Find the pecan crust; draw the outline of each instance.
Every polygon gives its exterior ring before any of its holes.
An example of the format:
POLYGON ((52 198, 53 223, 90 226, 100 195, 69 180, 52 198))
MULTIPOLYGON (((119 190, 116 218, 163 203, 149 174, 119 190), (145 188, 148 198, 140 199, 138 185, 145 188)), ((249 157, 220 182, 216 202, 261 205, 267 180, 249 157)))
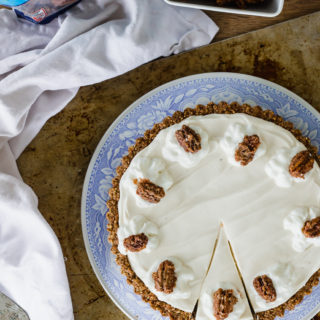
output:
POLYGON ((292 176, 296 178, 300 178, 304 179, 304 175, 308 172, 313 168, 314 160, 314 159, 307 149, 296 154, 292 159, 289 166, 289 172, 292 176))
POLYGON ((238 300, 233 293, 233 289, 224 290, 220 288, 218 290, 214 292, 213 297, 213 313, 216 319, 218 320, 222 320, 226 319, 233 310, 234 305, 238 302, 238 300))
POLYGON ((176 284, 177 278, 175 272, 175 268, 174 264, 170 261, 168 260, 164 260, 159 266, 157 270, 157 271, 152 274, 152 277, 154 281, 155 287, 156 290, 168 294, 172 293, 176 284))
POLYGON ((175 134, 177 141, 186 152, 194 153, 198 152, 201 148, 201 139, 200 135, 193 130, 193 129, 186 125, 183 125, 181 129, 176 131, 175 134))
POLYGON ((257 276, 253 281, 253 285, 255 289, 260 296, 261 297, 268 302, 272 302, 276 300, 276 296, 277 297, 275 288, 274 288, 272 280, 266 275, 261 275, 263 276, 257 276))
MULTIPOLYGON (((300 130, 294 128, 293 124, 283 119, 270 110, 264 110, 258 106, 252 107, 247 104, 240 105, 237 101, 229 104, 223 101, 217 104, 211 102, 206 105, 197 105, 194 109, 186 108, 183 112, 177 111, 170 117, 164 118, 162 122, 155 124, 153 128, 145 132, 143 137, 137 139, 135 145, 131 146, 128 151, 128 155, 124 156, 121 164, 116 170, 117 175, 112 181, 113 186, 109 192, 110 199, 107 204, 109 210, 106 215, 108 220, 107 229, 109 233, 108 240, 112 246, 111 250, 116 256, 116 262, 121 268, 121 273, 127 277, 127 282, 134 287, 135 293, 141 296, 144 302, 149 303, 154 310, 158 310, 164 316, 170 317, 170 320, 194 320, 191 313, 185 312, 157 299, 157 298, 134 273, 131 267, 127 256, 123 256, 118 250, 118 241, 117 232, 119 224, 118 219, 118 203, 120 195, 119 186, 120 180, 135 155, 149 145, 161 130, 178 123, 191 116, 197 115, 218 114, 227 114, 244 113, 273 123, 280 126, 293 134, 297 140, 304 144, 320 165, 320 159, 317 154, 317 148, 311 145, 309 138, 303 136, 300 130)), ((300 304, 304 297, 312 292, 312 289, 319 284, 320 274, 320 268, 297 293, 286 302, 275 308, 258 313, 259 319, 264 320, 273 320, 277 317, 283 317, 286 310, 293 310, 296 305, 300 304)))
POLYGON ((319 237, 320 235, 320 217, 319 217, 314 218, 314 219, 306 221, 302 229, 303 234, 308 238, 312 238, 319 237))
POLYGON ((250 136, 246 135, 241 143, 239 143, 238 147, 235 152, 235 160, 241 164, 243 166, 247 165, 249 163, 253 160, 255 154, 258 148, 261 143, 259 137, 256 135, 252 135, 250 136))
POLYGON ((125 248, 129 251, 134 252, 138 252, 146 248, 148 241, 148 237, 143 233, 139 233, 141 234, 133 235, 132 235, 124 239, 123 244, 125 248))
POLYGON ((163 188, 162 187, 155 184, 148 179, 140 179, 137 183, 137 188, 136 192, 142 199, 151 203, 158 203, 165 196, 165 192, 163 188))

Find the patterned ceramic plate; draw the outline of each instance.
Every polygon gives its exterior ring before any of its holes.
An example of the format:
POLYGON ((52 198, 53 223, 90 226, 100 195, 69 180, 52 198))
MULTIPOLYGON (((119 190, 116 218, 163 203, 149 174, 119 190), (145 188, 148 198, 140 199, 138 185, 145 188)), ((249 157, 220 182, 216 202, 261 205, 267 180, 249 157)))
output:
MULTIPOLYGON (((82 222, 83 234, 87 252, 93 268, 98 278, 105 290, 120 309, 131 319, 148 320, 159 320, 164 318, 145 303, 141 299, 126 282, 125 277, 121 275, 120 270, 116 263, 107 240, 108 234, 106 230, 107 222, 105 217, 107 209, 108 191, 112 184, 111 180, 115 175, 115 169, 120 163, 121 159, 127 152, 128 146, 132 145, 137 137, 142 136, 144 132, 165 117, 171 115, 177 110, 183 110, 187 107, 193 107, 197 104, 206 104, 211 101, 216 102, 220 101, 246 103, 270 109, 287 120, 291 121, 303 134, 311 139, 313 145, 319 147, 320 139, 320 114, 306 102, 291 92, 271 82, 250 76, 230 73, 206 73, 182 78, 168 83, 157 88, 143 96, 124 111, 109 128, 100 142, 93 156, 88 169, 83 189, 82 202, 82 222)), ((292 311, 286 313, 283 320, 310 320, 320 308, 320 285, 313 290, 311 295, 305 297, 302 303, 292 311)))

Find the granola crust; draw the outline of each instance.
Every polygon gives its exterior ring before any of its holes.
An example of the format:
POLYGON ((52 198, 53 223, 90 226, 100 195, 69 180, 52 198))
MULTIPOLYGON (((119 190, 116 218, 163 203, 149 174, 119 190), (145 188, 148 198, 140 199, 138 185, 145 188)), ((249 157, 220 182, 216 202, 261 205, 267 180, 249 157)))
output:
MULTIPOLYGON (((320 158, 317 154, 317 148, 311 145, 310 140, 302 135, 301 131, 294 128, 293 124, 285 120, 270 110, 264 110, 258 106, 252 107, 247 104, 240 105, 236 102, 229 104, 222 102, 218 104, 211 102, 207 105, 197 105, 194 109, 186 108, 183 112, 177 111, 170 117, 164 118, 162 122, 154 125, 152 129, 146 131, 143 137, 137 138, 135 145, 128 148, 128 154, 122 158, 122 163, 116 170, 116 175, 112 181, 113 186, 109 191, 109 195, 110 199, 107 203, 108 208, 107 217, 108 221, 107 230, 109 233, 108 241, 112 245, 111 252, 116 255, 116 262, 121 268, 121 273, 126 276, 128 284, 132 285, 136 294, 140 295, 145 302, 149 303, 152 308, 159 311, 164 316, 169 316, 171 320, 190 320, 194 319, 194 315, 190 313, 180 310, 166 303, 159 300, 145 285, 138 277, 132 269, 128 260, 127 256, 121 254, 118 250, 118 244, 117 231, 119 226, 118 219, 118 203, 120 196, 119 186, 120 180, 132 160, 136 154, 150 144, 161 130, 178 123, 191 116, 197 115, 220 114, 227 114, 244 113, 276 124, 291 132, 297 140, 304 144, 317 162, 320 163, 320 158)), ((303 299, 307 295, 311 293, 314 286, 318 285, 320 276, 320 268, 307 282, 301 289, 286 302, 277 307, 257 314, 259 320, 273 320, 276 316, 283 317, 285 310, 293 310, 303 299)))

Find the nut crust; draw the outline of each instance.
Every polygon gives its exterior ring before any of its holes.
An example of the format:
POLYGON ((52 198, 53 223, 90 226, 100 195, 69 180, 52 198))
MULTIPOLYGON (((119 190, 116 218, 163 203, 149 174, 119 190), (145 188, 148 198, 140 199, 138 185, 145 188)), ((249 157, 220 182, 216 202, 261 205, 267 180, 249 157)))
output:
POLYGON ((276 296, 277 297, 275 288, 274 288, 272 280, 266 275, 256 277, 253 281, 253 285, 259 296, 268 302, 272 302, 276 300, 276 296))
POLYGON ((165 195, 164 189, 162 187, 155 184, 148 179, 140 179, 137 183, 137 187, 136 194, 140 196, 142 199, 151 203, 158 203, 165 195))
POLYGON ((181 129, 176 131, 175 134, 177 141, 186 152, 194 153, 198 152, 201 148, 201 139, 200 135, 193 130, 193 129, 186 125, 183 125, 181 129))
POLYGON ((141 234, 133 235, 132 235, 124 239, 123 244, 126 249, 131 252, 138 252, 146 248, 148 241, 148 237, 143 233, 139 233, 141 234))
POLYGON ((289 166, 289 172, 292 176, 296 178, 300 178, 304 179, 304 175, 308 172, 313 168, 314 160, 314 159, 307 149, 296 154, 292 159, 289 166))
POLYGON ((306 221, 302 229, 303 234, 308 238, 312 238, 319 237, 320 235, 320 217, 319 217, 314 218, 314 219, 306 221))
POLYGON ((234 305, 237 303, 238 299, 234 296, 233 291, 232 289, 224 290, 220 288, 218 290, 214 292, 213 297, 213 313, 216 319, 218 320, 222 320, 226 319, 233 310, 234 305))
POLYGON ((170 261, 168 260, 164 260, 159 266, 157 270, 157 271, 152 274, 152 277, 154 281, 155 287, 156 290, 168 294, 172 293, 176 284, 177 278, 175 272, 175 268, 174 264, 170 261))
POLYGON ((261 143, 259 137, 256 135, 252 135, 250 136, 246 135, 241 143, 239 143, 238 147, 235 152, 235 160, 241 164, 243 166, 247 165, 249 163, 253 160, 255 154, 258 148, 261 143))

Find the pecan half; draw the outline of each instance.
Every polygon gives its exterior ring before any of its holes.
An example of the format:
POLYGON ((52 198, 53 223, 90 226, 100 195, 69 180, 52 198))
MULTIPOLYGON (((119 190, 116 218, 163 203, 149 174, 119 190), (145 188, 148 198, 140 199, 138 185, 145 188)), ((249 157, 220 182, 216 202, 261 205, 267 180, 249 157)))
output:
POLYGON ((139 233, 141 234, 133 235, 132 235, 124 239, 123 244, 125 248, 129 251, 134 252, 138 252, 146 248, 148 241, 148 237, 143 233, 139 233))
POLYGON ((174 288, 176 285, 177 278, 175 272, 175 268, 174 264, 170 261, 168 260, 164 260, 159 266, 156 272, 155 271, 152 275, 155 285, 155 289, 158 291, 165 292, 163 293, 169 294, 173 292, 174 288))
POLYGON ((302 229, 303 234, 308 238, 312 238, 319 237, 320 235, 320 217, 319 217, 314 218, 314 219, 306 221, 302 229))
POLYGON ((307 149, 296 154, 292 159, 289 166, 289 172, 292 176, 296 178, 300 178, 304 179, 304 175, 308 172, 313 168, 314 160, 314 159, 307 149))
POLYGON ((201 138, 199 134, 197 133, 191 128, 189 126, 183 125, 181 129, 176 131, 175 134, 176 138, 178 142, 186 152, 194 153, 198 152, 201 148, 201 138))
POLYGON ((241 143, 238 144, 238 147, 235 152, 235 160, 239 162, 243 166, 247 165, 249 163, 253 160, 255 154, 258 148, 261 143, 259 137, 256 135, 252 135, 250 136, 246 135, 241 143))
POLYGON ((165 192, 163 188, 153 183, 148 179, 140 179, 137 183, 137 188, 136 193, 143 199, 151 203, 157 203, 165 196, 165 192))
POLYGON ((256 291, 260 296, 261 297, 268 302, 272 302, 276 300, 276 296, 277 297, 275 288, 274 288, 272 280, 266 275, 261 275, 263 276, 257 276, 253 281, 253 285, 256 291))
POLYGON ((238 299, 234 296, 233 291, 232 289, 224 290, 220 288, 218 290, 214 292, 213 297, 213 309, 214 315, 217 320, 223 320, 227 318, 228 318, 228 316, 233 310, 234 305, 237 303, 238 299))

